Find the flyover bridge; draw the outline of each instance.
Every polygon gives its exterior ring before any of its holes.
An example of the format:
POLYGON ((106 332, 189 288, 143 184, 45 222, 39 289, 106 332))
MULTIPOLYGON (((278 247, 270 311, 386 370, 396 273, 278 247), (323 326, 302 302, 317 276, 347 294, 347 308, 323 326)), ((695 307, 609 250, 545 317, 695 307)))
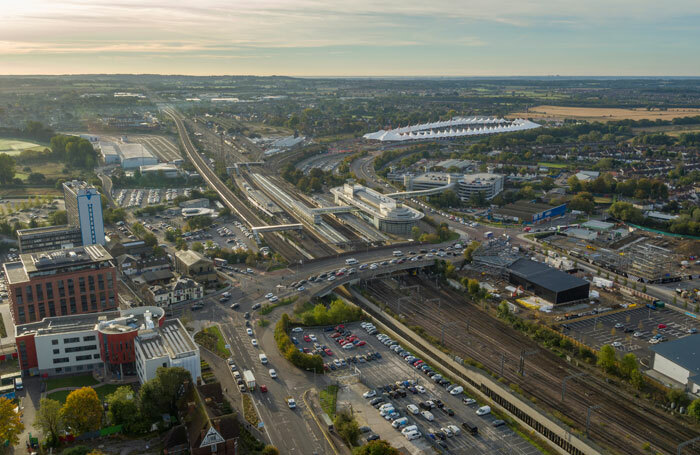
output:
POLYGON ((414 197, 428 196, 438 194, 456 187, 456 183, 453 182, 443 186, 423 190, 419 190, 400 192, 392 193, 385 195, 394 199, 402 199, 414 197))

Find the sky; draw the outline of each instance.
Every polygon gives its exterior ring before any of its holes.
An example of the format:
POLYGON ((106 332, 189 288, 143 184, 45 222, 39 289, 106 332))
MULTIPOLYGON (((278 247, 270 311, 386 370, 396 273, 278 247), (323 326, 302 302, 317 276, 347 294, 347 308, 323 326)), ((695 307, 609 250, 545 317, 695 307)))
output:
POLYGON ((700 76, 700 0, 261 0, 0 0, 0 74, 146 73, 208 75, 381 76, 700 76))

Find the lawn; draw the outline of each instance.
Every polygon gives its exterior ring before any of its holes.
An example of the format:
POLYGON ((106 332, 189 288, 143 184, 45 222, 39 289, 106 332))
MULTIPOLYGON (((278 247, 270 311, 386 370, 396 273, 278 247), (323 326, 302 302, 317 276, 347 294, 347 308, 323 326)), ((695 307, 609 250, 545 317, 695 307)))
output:
POLYGON ((226 343, 218 326, 211 326, 195 334, 194 338, 196 342, 205 348, 213 352, 222 358, 227 358, 231 355, 229 349, 226 348, 226 343))
POLYGON ((35 143, 29 142, 22 140, 14 139, 0 138, 0 153, 5 153, 9 155, 18 155, 24 150, 33 150, 42 151, 46 147, 35 143))
POLYGON ((320 391, 320 400, 321 406, 325 413, 332 419, 335 417, 337 400, 338 386, 336 385, 331 385, 320 391))
POLYGON ((72 175, 69 173, 64 173, 65 163, 54 161, 49 161, 45 162, 26 165, 32 170, 29 172, 22 170, 24 166, 16 168, 16 177, 25 181, 29 174, 34 172, 43 174, 48 179, 76 177, 79 177, 81 171, 72 171, 72 175))
MULTIPOLYGON (((98 387, 94 387, 100 401, 104 401, 108 395, 115 392, 121 385, 115 384, 106 384, 98 387)), ((48 393, 47 398, 53 399, 63 404, 66 400, 68 396, 72 391, 66 390, 48 393)))
POLYGON ((50 378, 47 380, 47 384, 46 389, 48 391, 60 388, 69 387, 73 387, 77 388, 87 386, 92 386, 98 384, 98 380, 97 382, 90 373, 85 375, 77 376, 70 376, 50 378))
POLYGON ((569 165, 564 163, 554 163, 542 162, 537 164, 539 165, 537 166, 544 167, 545 167, 557 169, 564 169, 569 167, 569 165))

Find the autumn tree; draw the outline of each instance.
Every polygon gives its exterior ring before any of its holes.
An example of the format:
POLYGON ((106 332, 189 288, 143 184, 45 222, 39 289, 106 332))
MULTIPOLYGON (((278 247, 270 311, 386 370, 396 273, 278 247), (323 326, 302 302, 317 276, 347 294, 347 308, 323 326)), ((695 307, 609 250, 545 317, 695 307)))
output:
POLYGON ((616 363, 616 356, 615 349, 610 345, 604 345, 601 349, 599 355, 597 364, 602 368, 605 372, 610 373, 614 371, 616 363))
POLYGON ((401 452, 397 449, 391 446, 387 441, 381 440, 374 440, 376 441, 371 441, 361 447, 354 452, 355 455, 400 455, 401 452))
POLYGON ((100 428, 102 421, 102 405, 95 391, 92 387, 83 387, 71 392, 68 396, 61 410, 61 415, 66 425, 71 427, 78 435, 87 432, 96 430, 100 428))
POLYGON ((40 399, 40 405, 35 417, 34 427, 38 428, 43 434, 50 446, 55 446, 58 441, 60 433, 64 428, 64 423, 61 414, 61 403, 56 400, 45 398, 40 399))
POLYGON ((19 442, 19 436, 24 430, 24 425, 21 421, 19 413, 15 412, 16 405, 10 400, 5 397, 0 397, 0 441, 9 441, 10 446, 16 446, 19 442))
POLYGON ((278 455, 280 454, 279 450, 275 447, 271 445, 266 445, 260 454, 265 455, 278 455))

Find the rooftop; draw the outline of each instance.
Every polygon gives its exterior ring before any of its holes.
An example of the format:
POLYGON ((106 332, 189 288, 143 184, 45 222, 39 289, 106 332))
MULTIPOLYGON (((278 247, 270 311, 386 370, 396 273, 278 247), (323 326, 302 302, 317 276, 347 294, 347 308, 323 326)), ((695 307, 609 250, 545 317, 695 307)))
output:
POLYGON ((4 264, 9 284, 26 281, 28 281, 30 276, 34 273, 64 267, 112 260, 112 257, 101 244, 42 252, 28 253, 20 255, 20 261, 4 264))
POLYGON ((176 251, 175 255, 177 259, 183 263, 187 267, 191 266, 202 260, 209 262, 213 262, 211 260, 205 257, 201 254, 197 252, 190 250, 179 250, 181 251, 176 251))
POLYGON ((678 339, 655 345, 649 349, 659 355, 675 363, 690 372, 689 376, 696 376, 700 374, 700 335, 689 335, 678 339))
POLYGON ((501 174, 481 173, 476 173, 474 174, 465 174, 462 178, 463 181, 468 184, 490 184, 497 180, 504 178, 501 174))
POLYGON ((22 229, 17 231, 18 237, 29 237, 37 235, 44 235, 54 233, 64 232, 69 231, 80 231, 80 227, 76 226, 64 225, 59 225, 55 226, 49 226, 26 229, 22 229))
POLYGON ((589 284, 587 281, 569 274, 553 268, 543 263, 536 262, 522 257, 510 265, 507 269, 512 273, 526 279, 534 284, 538 285, 555 292, 561 292, 589 284))
POLYGON ((117 152, 120 156, 122 160, 126 160, 136 158, 154 158, 150 151, 142 144, 136 143, 119 143, 116 148, 117 152))
POLYGON ((105 333, 121 333, 137 329, 141 330, 149 327, 149 319, 152 325, 164 316, 164 310, 158 307, 145 306, 132 309, 56 317, 49 317, 36 322, 15 326, 16 337, 31 334, 38 336, 93 330, 99 330, 105 333))
POLYGON ((494 214, 516 217, 522 220, 531 221, 536 214, 555 208, 547 204, 529 202, 521 200, 504 206, 494 210, 494 214))
POLYGON ((138 334, 138 345, 143 354, 146 359, 153 359, 167 356, 171 358, 176 358, 189 355, 198 349, 191 337, 179 319, 165 321, 161 327, 138 334))
POLYGON ((331 189, 332 193, 337 195, 350 205, 354 205, 363 211, 369 213, 378 218, 390 221, 416 221, 424 217, 423 213, 400 203, 395 200, 372 189, 356 184, 345 184, 344 186, 331 189))
POLYGON ((586 222, 581 225, 583 227, 601 231, 612 229, 615 225, 612 223, 596 220, 591 220, 586 222))

